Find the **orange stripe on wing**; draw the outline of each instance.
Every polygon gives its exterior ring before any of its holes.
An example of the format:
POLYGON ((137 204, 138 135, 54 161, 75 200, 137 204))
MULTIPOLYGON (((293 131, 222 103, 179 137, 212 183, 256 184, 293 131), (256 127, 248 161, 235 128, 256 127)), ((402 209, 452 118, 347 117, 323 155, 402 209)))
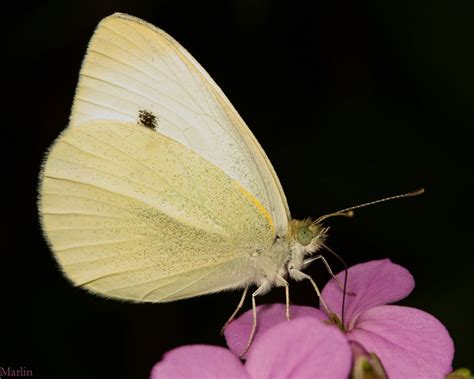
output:
POLYGON ((237 182, 235 182, 236 185, 239 190, 246 198, 250 200, 250 201, 267 220, 271 226, 273 231, 275 230, 273 221, 269 213, 265 207, 250 193, 237 182))

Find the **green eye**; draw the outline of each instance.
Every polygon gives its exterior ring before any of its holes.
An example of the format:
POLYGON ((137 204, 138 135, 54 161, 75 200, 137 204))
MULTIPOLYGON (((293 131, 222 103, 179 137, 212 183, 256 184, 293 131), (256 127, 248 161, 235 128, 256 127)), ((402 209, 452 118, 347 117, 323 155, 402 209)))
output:
POLYGON ((311 243, 312 240, 314 236, 313 232, 306 226, 301 226, 303 227, 300 227, 297 233, 297 239, 300 244, 304 246, 306 246, 311 243))

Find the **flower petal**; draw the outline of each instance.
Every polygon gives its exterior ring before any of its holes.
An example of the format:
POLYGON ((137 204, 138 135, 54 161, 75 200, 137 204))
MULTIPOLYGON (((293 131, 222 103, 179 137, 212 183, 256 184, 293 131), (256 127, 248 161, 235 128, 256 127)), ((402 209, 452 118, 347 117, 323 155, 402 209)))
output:
MULTIPOLYGON (((350 295, 346 295, 345 316, 345 320, 350 320, 359 313, 372 307, 386 304, 398 301, 406 297, 414 288, 414 280, 412 275, 406 269, 399 265, 393 263, 388 259, 383 259, 360 264, 350 267, 348 271, 348 281, 347 288, 348 292, 355 293, 355 296, 350 295)), ((322 292, 322 296, 331 311, 341 317, 342 291, 334 279, 331 279, 324 288, 322 292)), ((336 275, 342 284, 344 280, 344 271, 336 275)))
MULTIPOLYGON (((247 344, 252 328, 252 310, 249 310, 235 320, 225 329, 224 333, 229 349, 237 355, 241 354, 247 344)), ((285 304, 278 304, 262 305, 257 307, 257 331, 254 338, 253 344, 262 336, 265 331, 278 324, 283 322, 287 322, 285 304)), ((307 306, 291 306, 290 311, 291 320, 306 316, 313 317, 323 320, 327 318, 323 312, 316 308, 307 306)))
POLYGON ((447 330, 436 318, 425 312, 414 308, 388 305, 375 307, 361 313, 355 322, 354 330, 346 333, 348 339, 359 342, 369 352, 374 352, 380 359, 387 373, 389 378, 444 378, 451 370, 451 365, 454 353, 454 347, 453 342, 447 330))
POLYGON ((150 379, 166 379, 171 378, 175 379, 182 378, 197 378, 201 379, 222 378, 251 379, 240 360, 228 350, 222 347, 207 345, 190 345, 177 348, 166 353, 161 361, 156 364, 152 370, 150 379))
POLYGON ((263 334, 259 340, 254 342, 254 345, 248 355, 245 367, 252 378, 266 379, 289 378, 330 378, 335 379, 348 377, 351 367, 351 350, 345 336, 334 325, 328 325, 313 317, 302 317, 291 321, 278 324, 263 334))

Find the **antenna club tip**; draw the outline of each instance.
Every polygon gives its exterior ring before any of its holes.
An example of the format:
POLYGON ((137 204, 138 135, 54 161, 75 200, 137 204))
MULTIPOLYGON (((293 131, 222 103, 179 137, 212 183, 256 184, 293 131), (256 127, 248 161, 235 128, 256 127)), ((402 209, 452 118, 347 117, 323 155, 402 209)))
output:
POLYGON ((346 216, 349 217, 353 217, 355 213, 353 212, 355 211, 350 210, 346 212, 346 216))
POLYGON ((415 196, 423 194, 425 191, 425 190, 422 186, 421 188, 410 193, 411 196, 415 196))

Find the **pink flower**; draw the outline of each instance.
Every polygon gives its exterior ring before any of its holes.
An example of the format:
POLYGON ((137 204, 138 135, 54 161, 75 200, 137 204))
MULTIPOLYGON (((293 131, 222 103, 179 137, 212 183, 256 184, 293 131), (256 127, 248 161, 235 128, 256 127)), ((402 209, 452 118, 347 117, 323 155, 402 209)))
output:
MULTIPOLYGON (((402 267, 393 263, 388 259, 358 264, 349 269, 348 290, 357 296, 346 296, 344 335, 352 347, 362 348, 369 353, 374 353, 380 360, 389 378, 443 378, 450 372, 454 351, 453 343, 446 329, 437 319, 423 311, 412 308, 385 304, 397 301, 406 297, 414 289, 414 280, 410 273, 402 267)), ((248 360, 252 356, 254 347, 259 345, 260 340, 278 325, 286 323, 284 305, 276 304, 269 306, 258 306, 259 328, 248 354, 248 360)), ((237 354, 243 350, 251 328, 251 312, 247 312, 227 327, 225 335, 230 349, 237 354)), ((341 319, 342 292, 335 281, 331 280, 322 291, 322 295, 328 306, 341 319)), ((293 320, 310 317, 328 321, 328 316, 322 311, 309 307, 291 306, 293 320)), ((338 279, 342 282, 344 273, 337 274, 338 279)), ((340 351, 333 351, 333 357, 338 355, 340 351)), ((318 348, 317 344, 313 344, 313 349, 318 348)))
MULTIPOLYGON (((349 269, 348 290, 357 294, 346 298, 345 325, 337 327, 333 323, 334 318, 313 307, 292 306, 292 321, 285 320, 285 307, 281 304, 258 306, 258 331, 244 363, 237 357, 243 350, 250 332, 252 320, 251 311, 247 312, 228 326, 225 334, 230 350, 218 346, 198 345, 185 346, 169 351, 153 369, 151 379, 184 378, 244 378, 249 379, 264 378, 348 378, 351 371, 354 377, 364 377, 365 364, 369 363, 376 375, 383 377, 385 371, 389 378, 444 378, 451 370, 451 364, 454 352, 453 342, 444 326, 432 316, 422 311, 412 308, 385 304, 403 299, 414 289, 414 281, 409 271, 387 259, 356 265, 349 269)), ((333 279, 327 284, 322 293, 327 304, 340 320, 342 293, 333 279)), ((343 272, 337 276, 342 282, 343 272)))
POLYGON ((239 358, 230 351, 221 347, 206 345, 193 345, 180 347, 165 354, 162 360, 152 370, 151 379, 206 378, 272 379, 283 378, 322 378, 346 379, 350 373, 351 363, 351 350, 344 336, 334 326, 326 325, 313 317, 299 317, 288 322, 278 323, 264 333, 260 330, 258 340, 255 340, 244 364, 239 358))

